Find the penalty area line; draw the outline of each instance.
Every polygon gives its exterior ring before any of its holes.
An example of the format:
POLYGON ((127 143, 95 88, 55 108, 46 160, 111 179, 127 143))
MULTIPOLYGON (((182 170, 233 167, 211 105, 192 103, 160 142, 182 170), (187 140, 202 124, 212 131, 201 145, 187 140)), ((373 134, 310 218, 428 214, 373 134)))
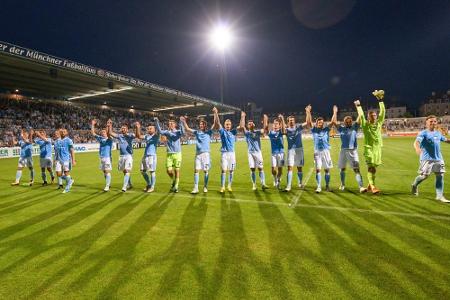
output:
MULTIPOLYGON (((304 188, 295 196, 294 196, 291 202, 288 206, 291 208, 295 208, 296 205, 297 207, 298 202, 300 199, 305 189, 304 188)), ((305 180, 304 185, 305 187, 312 175, 314 168, 311 168, 305 180)))
MULTIPOLYGON (((372 214, 385 215, 400 216, 417 218, 426 219, 432 219, 450 221, 450 216, 429 214, 425 214, 404 212, 395 211, 375 210, 362 208, 337 206, 321 205, 307 204, 299 203, 292 208, 305 208, 336 211, 341 213, 348 212, 354 212, 372 214)), ((247 199, 207 196, 207 199, 216 200, 237 202, 238 203, 245 203, 262 205, 290 207, 290 204, 285 203, 281 202, 276 202, 260 201, 247 199)), ((175 196, 184 198, 195 199, 196 196, 179 194, 175 196)), ((163 194, 162 192, 157 194, 163 194)))

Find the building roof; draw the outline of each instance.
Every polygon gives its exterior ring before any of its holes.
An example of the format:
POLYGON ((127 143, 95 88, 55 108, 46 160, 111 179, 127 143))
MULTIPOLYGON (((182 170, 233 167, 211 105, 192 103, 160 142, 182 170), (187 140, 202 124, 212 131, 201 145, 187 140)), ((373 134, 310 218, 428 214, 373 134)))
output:
POLYGON ((105 105, 123 108, 132 108, 139 110, 194 115, 209 114, 214 105, 223 113, 234 113, 241 110, 236 107, 219 103, 209 99, 156 84, 151 83, 128 76, 122 75, 99 68, 86 65, 62 58, 8 43, 0 41, 0 88, 4 91, 13 91, 17 90, 26 95, 49 99, 70 101, 96 105, 105 105))

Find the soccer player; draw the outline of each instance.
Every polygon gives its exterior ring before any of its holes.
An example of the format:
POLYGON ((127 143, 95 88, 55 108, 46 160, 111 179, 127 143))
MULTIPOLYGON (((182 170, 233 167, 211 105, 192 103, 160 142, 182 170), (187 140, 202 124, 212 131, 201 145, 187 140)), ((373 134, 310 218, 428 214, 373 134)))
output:
POLYGON ((284 165, 284 154, 283 135, 285 131, 284 125, 284 118, 281 114, 272 122, 272 130, 269 130, 269 126, 267 123, 265 128, 265 132, 269 137, 271 144, 271 162, 272 168, 271 168, 273 179, 273 185, 279 189, 280 189, 281 178, 282 174, 282 169, 284 165))
POLYGON ((241 113, 240 128, 244 133, 248 147, 248 159, 249 165, 251 172, 251 178, 253 186, 253 191, 257 191, 256 180, 256 175, 255 171, 257 167, 259 175, 262 191, 268 188, 265 182, 265 176, 263 168, 263 158, 261 150, 261 143, 260 139, 264 134, 264 128, 267 127, 268 120, 268 116, 266 115, 263 116, 263 129, 255 129, 255 124, 253 120, 248 120, 246 128, 245 124, 245 120, 246 114, 242 111, 241 113))
MULTIPOLYGON (((157 135, 156 129, 154 124, 149 124, 146 133, 143 137, 140 129, 136 131, 136 138, 144 141, 146 144, 143 157, 141 163, 140 171, 146 182, 146 187, 143 192, 152 193, 155 187, 156 181, 157 153, 157 148, 159 143, 160 137, 158 133, 157 135)), ((137 122, 136 124, 138 128, 140 128, 140 124, 137 122)))
POLYGON ((341 184, 339 188, 341 191, 345 190, 345 182, 346 172, 345 174, 347 163, 353 169, 355 173, 355 177, 358 184, 360 193, 364 193, 368 190, 363 186, 363 180, 360 172, 359 165, 359 158, 357 144, 357 133, 359 129, 360 125, 359 124, 360 120, 359 116, 356 122, 353 122, 352 116, 345 116, 344 118, 343 125, 339 122, 336 124, 337 130, 340 134, 341 144, 341 150, 340 150, 338 166, 340 170, 340 176, 341 184))
POLYGON ((326 125, 322 117, 317 118, 314 126, 312 126, 312 117, 307 118, 308 125, 312 127, 311 132, 313 137, 314 147, 314 160, 316 171, 316 180, 317 184, 316 193, 320 193, 322 191, 321 184, 321 169, 324 168, 325 175, 326 191, 331 192, 330 183, 331 176, 330 175, 330 170, 333 166, 330 153, 329 135, 330 131, 330 127, 335 125, 337 121, 337 108, 335 105, 333 108, 333 115, 330 123, 326 125))
MULTIPOLYGON (((285 132, 287 139, 288 144, 287 161, 287 185, 284 191, 289 192, 292 186, 293 168, 297 166, 297 171, 298 187, 302 189, 304 186, 302 183, 303 173, 302 169, 304 165, 304 153, 302 143, 302 130, 307 127, 308 122, 306 121, 301 124, 296 124, 294 116, 289 116, 287 119, 288 124, 283 124, 285 127, 285 132)), ((307 119, 310 115, 311 106, 309 105, 305 108, 306 114, 307 119)))
POLYGON ((184 134, 184 127, 182 122, 179 123, 180 129, 176 129, 176 121, 173 119, 169 120, 168 127, 170 128, 167 130, 162 130, 160 126, 159 119, 155 118, 156 127, 157 133, 166 137, 167 139, 167 154, 166 163, 167 173, 172 180, 171 192, 178 193, 179 188, 180 172, 181 165, 182 161, 181 144, 181 138, 184 134))
POLYGON ((358 115, 361 121, 361 128, 363 129, 365 146, 364 147, 364 155, 368 168, 368 190, 374 194, 380 193, 379 189, 375 187, 375 180, 376 168, 382 164, 381 156, 383 143, 382 138, 382 127, 385 117, 385 106, 383 101, 384 95, 384 90, 375 90, 372 94, 376 97, 379 102, 379 108, 380 110, 378 118, 376 111, 368 111, 368 119, 365 118, 364 113, 359 100, 356 100, 354 103, 357 109, 358 115))
POLYGON ((420 157, 419 175, 415 179, 412 185, 412 194, 418 196, 418 185, 426 179, 432 172, 435 173, 436 179, 435 185, 436 193, 436 200, 446 203, 450 203, 450 201, 445 198, 443 194, 444 186, 444 180, 443 176, 445 172, 445 166, 440 147, 440 142, 450 143, 450 140, 443 136, 440 131, 436 128, 437 122, 436 116, 431 115, 426 118, 426 129, 419 133, 414 143, 414 147, 416 152, 420 157))
POLYGON ((63 188, 62 169, 62 168, 59 162, 58 153, 57 148, 62 146, 60 145, 62 140, 61 137, 61 129, 57 129, 56 131, 55 129, 53 142, 55 153, 55 171, 58 182, 58 189, 62 189, 63 188))
POLYGON ((39 145, 40 149, 40 162, 41 174, 43 181, 43 186, 48 184, 47 180, 46 169, 49 173, 51 178, 51 183, 53 183, 55 178, 54 176, 53 169, 52 146, 53 142, 51 138, 47 137, 45 130, 35 131, 34 133, 37 137, 34 142, 39 145))
POLYGON ((57 160, 55 164, 55 168, 57 175, 61 177, 61 179, 66 181, 66 186, 62 193, 68 193, 73 185, 74 181, 71 177, 70 172, 72 168, 76 163, 73 145, 73 141, 68 137, 68 133, 67 129, 60 129, 61 140, 55 143, 55 149, 57 160))
POLYGON ((207 193, 208 189, 207 189, 209 177, 209 170, 211 165, 210 154, 210 145, 212 134, 213 134, 212 129, 207 129, 207 122, 203 119, 199 120, 198 130, 192 129, 189 127, 184 117, 180 117, 180 121, 182 122, 186 132, 193 134, 196 138, 196 155, 195 160, 194 183, 194 187, 190 194, 199 194, 199 187, 198 189, 199 182, 199 173, 201 169, 204 173, 204 185, 203 192, 207 193))
POLYGON ((17 144, 20 146, 20 155, 16 175, 15 181, 10 185, 14 186, 19 185, 22 174, 23 168, 27 167, 30 171, 30 177, 29 186, 32 186, 34 182, 34 177, 33 160, 32 156, 33 148, 33 140, 32 142, 33 131, 32 129, 28 132, 23 129, 21 131, 19 140, 17 144))
POLYGON ((229 172, 227 191, 232 192, 232 188, 233 174, 236 167, 235 146, 237 131, 237 129, 232 129, 232 123, 230 119, 225 119, 223 127, 219 120, 218 110, 215 106, 213 109, 214 117, 214 123, 213 128, 219 131, 220 136, 221 140, 221 186, 220 193, 224 193, 225 189, 226 173, 229 172))
MULTIPOLYGON (((112 121, 108 119, 107 126, 108 130, 106 135, 113 137, 117 139, 119 143, 119 150, 120 154, 119 158, 118 169, 123 172, 124 176, 122 190, 122 192, 126 192, 127 190, 132 188, 131 177, 131 173, 133 162, 133 150, 132 143, 135 138, 135 134, 129 132, 129 128, 127 124, 123 124, 120 130, 120 134, 114 133, 112 126, 112 121)), ((136 131, 138 130, 136 127, 136 131)))
POLYGON ((107 128, 103 128, 100 132, 100 135, 96 134, 95 127, 97 120, 91 120, 91 132, 95 139, 99 142, 100 146, 99 150, 100 162, 100 169, 103 171, 105 179, 105 186, 103 190, 107 192, 110 190, 112 166, 111 157, 112 146, 113 142, 112 137, 108 136, 108 132, 107 128))

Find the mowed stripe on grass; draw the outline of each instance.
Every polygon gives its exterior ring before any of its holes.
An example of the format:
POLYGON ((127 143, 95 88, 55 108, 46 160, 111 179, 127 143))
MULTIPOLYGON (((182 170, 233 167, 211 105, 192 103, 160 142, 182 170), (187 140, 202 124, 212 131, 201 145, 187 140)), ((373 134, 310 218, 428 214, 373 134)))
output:
MULTIPOLYGON (((305 141, 305 182, 309 176, 305 192, 295 189, 290 193, 279 192, 272 188, 266 192, 251 190, 245 143, 237 143, 237 166, 232 193, 218 194, 220 157, 217 144, 212 145, 212 167, 208 194, 190 195, 193 180, 194 146, 184 146, 180 194, 169 194, 170 183, 164 169, 165 148, 159 149, 156 193, 143 194, 144 181, 138 171, 142 150, 135 151, 132 179, 135 188, 124 194, 120 190, 123 175, 114 170, 112 192, 102 193, 104 181, 98 166, 97 153, 79 154, 73 174, 76 182, 71 193, 64 195, 55 190, 56 186, 41 187, 38 168, 35 187, 10 187, 17 163, 16 159, 0 160, 0 297, 5 299, 34 297, 49 298, 106 298, 117 297, 140 298, 228 298, 269 297, 274 298, 325 297, 360 298, 399 297, 446 298, 450 297, 450 207, 434 201, 434 177, 422 185, 420 198, 409 195, 409 188, 417 170, 417 158, 412 148, 412 139, 385 139, 384 164, 379 170, 376 183, 385 192, 381 196, 359 195, 352 171, 347 171, 347 191, 338 191, 339 171, 332 169, 332 193, 315 194, 311 141, 305 141)), ((267 183, 271 186, 269 143, 263 141, 267 183)), ((332 159, 337 162, 340 141, 332 140, 332 159)), ((443 144, 444 158, 450 154, 449 149, 443 144)), ((113 161, 116 167, 117 155, 115 151, 113 161)), ((28 179, 26 170, 22 179, 28 179)))

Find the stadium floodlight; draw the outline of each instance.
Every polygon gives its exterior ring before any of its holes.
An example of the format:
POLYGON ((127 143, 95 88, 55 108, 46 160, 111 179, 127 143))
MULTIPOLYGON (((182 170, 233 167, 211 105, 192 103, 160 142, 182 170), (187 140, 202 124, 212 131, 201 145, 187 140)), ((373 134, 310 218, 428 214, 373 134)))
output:
POLYGON ((233 37, 232 33, 229 27, 224 25, 218 25, 211 31, 210 36, 210 40, 212 45, 217 49, 221 51, 225 51, 228 47, 229 48, 232 43, 233 37))
POLYGON ((99 92, 95 93, 82 95, 80 96, 76 96, 68 98, 68 100, 72 100, 85 98, 98 96, 108 94, 115 93, 127 90, 133 89, 133 87, 126 87, 118 89, 112 90, 111 90, 103 92, 99 92))

